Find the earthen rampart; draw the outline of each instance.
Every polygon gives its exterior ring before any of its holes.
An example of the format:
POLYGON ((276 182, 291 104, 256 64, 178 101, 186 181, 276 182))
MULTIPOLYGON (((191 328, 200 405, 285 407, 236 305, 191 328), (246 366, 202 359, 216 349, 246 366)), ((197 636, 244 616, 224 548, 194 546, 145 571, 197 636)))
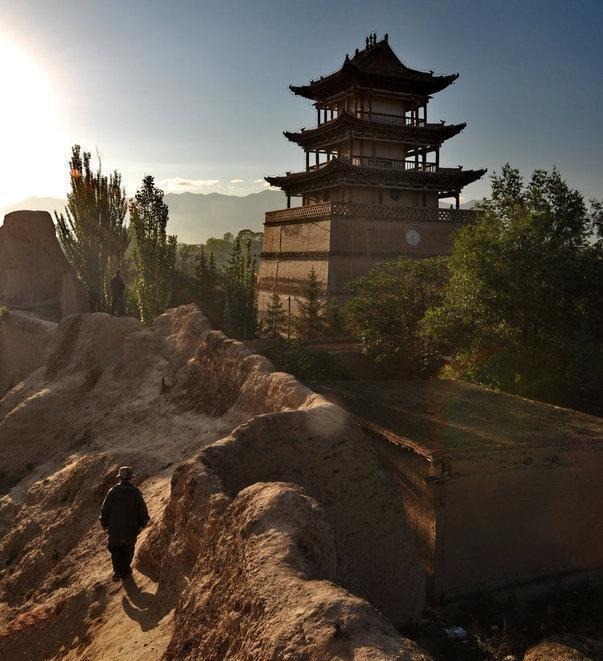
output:
POLYGON ((22 381, 32 372, 42 366, 45 353, 57 328, 57 323, 46 321, 26 313, 15 311, 7 311, 0 318, 0 398, 7 391, 22 381))

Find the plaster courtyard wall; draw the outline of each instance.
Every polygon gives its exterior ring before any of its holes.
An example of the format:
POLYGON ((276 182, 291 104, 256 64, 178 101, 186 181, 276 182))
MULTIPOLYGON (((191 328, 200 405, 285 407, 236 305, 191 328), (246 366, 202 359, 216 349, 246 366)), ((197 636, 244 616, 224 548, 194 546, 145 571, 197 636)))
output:
POLYGON ((402 494, 404 506, 427 577, 427 589, 430 602, 441 603, 499 590, 522 588, 549 590, 565 583, 603 576, 603 421, 597 417, 457 382, 431 381, 322 384, 313 388, 352 413, 371 434, 381 461, 402 494))

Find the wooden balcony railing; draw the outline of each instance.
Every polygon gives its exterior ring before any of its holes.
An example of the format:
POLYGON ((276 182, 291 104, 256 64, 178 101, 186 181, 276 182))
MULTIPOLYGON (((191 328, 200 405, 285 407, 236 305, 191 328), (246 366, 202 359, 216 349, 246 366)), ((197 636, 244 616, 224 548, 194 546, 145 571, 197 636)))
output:
POLYGON ((352 156, 351 159, 342 159, 354 165, 364 167, 371 167, 383 169, 401 170, 405 171, 410 170, 426 171, 435 172, 437 169, 437 164, 434 162, 428 162, 424 163, 420 161, 401 159, 396 159, 377 157, 370 157, 352 156))
POLYGON ((418 207, 395 207, 349 202, 325 202, 317 204, 267 212, 265 216, 266 225, 286 222, 303 222, 309 219, 340 217, 362 217, 378 219, 388 219, 405 222, 418 222, 422 221, 437 222, 467 223, 474 220, 476 213, 472 210, 463 210, 440 208, 418 207))
POLYGON ((382 123, 406 126, 421 126, 425 124, 425 119, 421 118, 412 118, 408 116, 374 112, 366 110, 356 111, 356 116, 360 119, 382 123))

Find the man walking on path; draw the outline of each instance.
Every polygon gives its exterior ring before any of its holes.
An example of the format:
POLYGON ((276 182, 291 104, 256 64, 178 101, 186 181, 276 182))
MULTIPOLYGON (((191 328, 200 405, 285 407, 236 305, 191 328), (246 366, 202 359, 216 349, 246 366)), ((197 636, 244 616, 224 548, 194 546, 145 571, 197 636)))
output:
POLYGON ((110 281, 111 291, 111 316, 125 316, 125 283, 123 279, 121 269, 117 269, 115 274, 110 281))
POLYGON ((111 488, 107 494, 101 508, 100 521, 102 528, 108 531, 108 549, 111 554, 113 569, 113 580, 117 581, 130 575, 131 571, 130 565, 133 557, 137 537, 141 530, 147 525, 149 518, 146 504, 140 490, 131 483, 134 473, 132 468, 128 466, 122 466, 119 470, 118 477, 120 482, 111 488))

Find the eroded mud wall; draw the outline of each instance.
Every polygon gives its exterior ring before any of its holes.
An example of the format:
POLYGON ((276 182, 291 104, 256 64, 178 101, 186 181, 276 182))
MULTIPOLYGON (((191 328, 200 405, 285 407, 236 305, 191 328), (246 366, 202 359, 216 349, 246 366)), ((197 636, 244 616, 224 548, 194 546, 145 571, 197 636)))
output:
POLYGON ((27 314, 14 311, 5 313, 0 319, 0 398, 8 390, 23 380, 31 373, 42 365, 45 352, 57 327, 55 323, 43 320, 27 314))
POLYGON ((53 320, 59 319, 70 314, 81 312, 87 309, 83 290, 64 254, 57 239, 53 222, 49 213, 45 211, 16 211, 5 215, 4 223, 0 228, 0 305, 31 311, 53 320))
POLYGON ((283 483, 256 483, 242 490, 231 502, 220 499, 211 471, 198 464, 189 468, 188 480, 194 480, 198 490, 207 490, 217 504, 203 509, 205 533, 202 538, 198 559, 177 610, 173 637, 165 656, 167 660, 213 661, 259 659, 322 660, 429 661, 429 657, 410 641, 401 637, 383 617, 365 601, 337 586, 338 547, 331 527, 317 501, 308 497, 300 487, 283 483))
POLYGON ((371 445, 341 411, 286 374, 275 372, 268 360, 248 352, 242 344, 213 331, 195 306, 185 306, 162 315, 151 330, 142 329, 138 321, 99 314, 76 315, 61 320, 42 365, 0 401, 0 556, 0 657, 36 659, 70 652, 70 658, 104 659, 121 650, 129 658, 160 658, 164 650, 177 659, 226 659, 273 658, 411 660, 427 658, 410 642, 398 635, 386 617, 398 623, 419 616, 423 603, 423 572, 406 525, 403 507, 377 463, 371 445), (119 589, 110 583, 110 564, 96 516, 103 496, 122 463, 132 464, 152 511, 152 523, 139 549, 140 568, 160 582, 150 597, 149 618, 163 627, 157 656, 140 656, 133 643, 142 634, 136 622, 129 628, 119 589), (112 631, 115 626, 138 632, 115 643, 112 631), (178 608, 172 632, 173 607, 178 608))
MULTIPOLYGON (((295 483, 319 502, 335 534, 338 557, 337 576, 342 585, 368 600, 398 625, 419 617, 424 604, 424 575, 407 522, 403 499, 379 465, 370 440, 341 408, 328 403, 287 374, 275 372, 267 359, 250 353, 241 343, 228 339, 219 332, 203 333, 193 358, 180 365, 170 376, 171 396, 183 405, 214 415, 222 415, 230 409, 248 421, 226 439, 205 450, 199 461, 209 462, 229 497, 257 482, 281 481, 295 483)), ((190 325, 195 318, 183 318, 170 331, 174 342, 189 341, 195 332, 190 325)), ((173 525, 166 520, 164 527, 150 543, 156 545, 151 556, 159 557, 174 533, 173 525)), ((171 565, 172 554, 167 554, 163 575, 173 581, 175 570, 171 565)), ((188 528, 181 532, 190 550, 199 545, 188 528)), ((172 499, 177 502, 180 497, 173 487, 172 499)), ((160 571, 157 561, 151 561, 158 575, 160 571)))

